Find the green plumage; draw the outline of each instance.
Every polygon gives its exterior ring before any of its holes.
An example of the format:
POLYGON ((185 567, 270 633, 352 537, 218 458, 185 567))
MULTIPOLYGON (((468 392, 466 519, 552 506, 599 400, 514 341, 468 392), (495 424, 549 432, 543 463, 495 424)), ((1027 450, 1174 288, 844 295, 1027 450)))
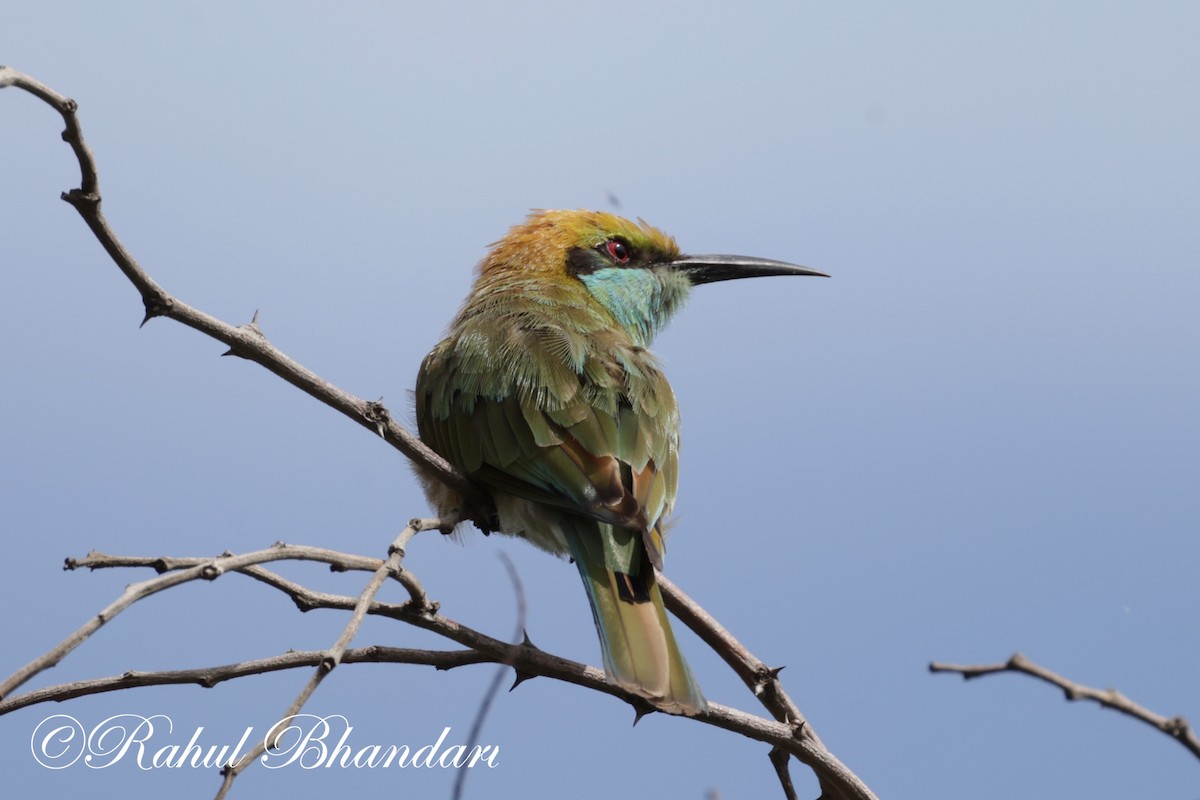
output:
MULTIPOLYGON (((472 291, 445 338, 424 360, 416 386, 416 414, 422 440, 491 493, 503 532, 521 536, 550 551, 573 558, 585 583, 610 680, 670 712, 700 714, 707 706, 673 637, 654 572, 663 566, 663 519, 670 513, 677 489, 679 420, 675 397, 647 346, 683 303, 693 285, 753 276, 822 274, 786 263, 742 256, 682 256, 673 240, 652 227, 600 212, 548 211, 533 214, 494 246, 482 263, 472 291)), ((442 514, 462 501, 427 475, 426 492, 442 514)))
MULTIPOLYGON (((653 573, 663 556, 662 524, 675 496, 679 441, 679 419, 674 395, 651 353, 644 347, 646 331, 656 330, 690 287, 684 280, 661 278, 648 269, 626 283, 620 274, 586 280, 569 273, 566 256, 573 246, 592 247, 586 239, 565 241, 555 250, 559 262, 530 264, 528 246, 510 255, 503 249, 517 238, 517 228, 483 264, 476 286, 444 339, 425 359, 417 381, 416 412, 421 438, 451 463, 491 490, 500 515, 501 529, 575 561, 588 592, 608 674, 618 684, 672 711, 694 715, 706 705, 674 640, 653 573), (679 293, 664 312, 663 295, 679 293), (614 310, 604 294, 628 305, 614 310), (657 286, 654 292, 640 292, 647 279, 657 286), (597 280, 607 280, 605 293, 596 292, 597 280)), ((630 228, 619 234, 637 240, 648 255, 671 257, 675 245, 656 231, 626 223, 630 228)), ((553 226, 544 236, 562 232, 553 226)), ((601 243, 612 232, 600 231, 601 243)))
MULTIPOLYGON (((674 492, 678 458, 678 413, 673 393, 649 351, 633 346, 612 324, 603 307, 580 304, 556 308, 546 306, 539 287, 514 282, 509 293, 492 292, 481 309, 471 301, 446 338, 426 358, 418 378, 417 413, 420 434, 427 443, 463 471, 484 483, 522 498, 612 523, 658 525, 674 492), (660 476, 653 506, 643 508, 630 505, 633 473, 643 473, 651 465, 660 476)), ((635 572, 639 567, 631 551, 618 567, 635 572)), ((629 550, 614 545, 606 550, 629 550)), ((581 283, 577 293, 587 295, 581 283)))

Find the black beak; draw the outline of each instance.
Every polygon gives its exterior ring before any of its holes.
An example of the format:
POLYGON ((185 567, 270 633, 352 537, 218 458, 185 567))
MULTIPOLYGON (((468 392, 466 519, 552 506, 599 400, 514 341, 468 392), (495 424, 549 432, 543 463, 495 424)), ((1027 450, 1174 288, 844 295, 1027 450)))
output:
POLYGON ((804 267, 780 261, 733 255, 683 255, 665 265, 684 273, 694 285, 744 278, 789 275, 830 277, 827 274, 804 267))

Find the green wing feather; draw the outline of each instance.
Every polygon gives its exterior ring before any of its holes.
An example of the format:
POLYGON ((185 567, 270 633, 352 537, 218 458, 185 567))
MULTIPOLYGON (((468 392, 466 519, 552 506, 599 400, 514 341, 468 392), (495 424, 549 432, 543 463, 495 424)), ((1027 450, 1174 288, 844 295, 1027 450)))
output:
POLYGON ((523 498, 646 533, 646 544, 652 563, 662 566, 661 526, 675 493, 678 455, 678 413, 672 391, 650 354, 612 331, 611 322, 598 310, 578 306, 550 321, 530 293, 511 294, 525 301, 507 303, 502 320, 487 314, 461 316, 455 329, 425 360, 417 382, 417 422, 422 439, 451 462, 483 484, 523 498))
POLYGON ((584 581, 601 642, 606 671, 618 684, 678 713, 697 714, 707 706, 673 637, 652 568, 663 566, 663 520, 670 511, 676 491, 679 421, 674 395, 652 356, 618 331, 605 311, 557 288, 553 315, 546 310, 545 284, 532 283, 522 291, 507 291, 501 304, 478 292, 460 315, 447 338, 426 358, 417 381, 416 414, 421 438, 454 465, 490 489, 528 500, 542 506, 541 520, 559 529, 584 581))

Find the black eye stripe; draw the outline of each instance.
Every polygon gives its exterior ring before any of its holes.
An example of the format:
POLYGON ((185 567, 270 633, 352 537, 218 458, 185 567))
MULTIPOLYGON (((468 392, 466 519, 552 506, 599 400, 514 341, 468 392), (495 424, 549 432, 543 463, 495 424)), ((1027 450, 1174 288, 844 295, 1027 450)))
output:
POLYGON ((646 266, 646 254, 636 251, 628 241, 622 237, 613 237, 586 248, 582 247, 571 247, 567 253, 567 271, 576 276, 590 274, 600 269, 611 267, 633 268, 646 266))

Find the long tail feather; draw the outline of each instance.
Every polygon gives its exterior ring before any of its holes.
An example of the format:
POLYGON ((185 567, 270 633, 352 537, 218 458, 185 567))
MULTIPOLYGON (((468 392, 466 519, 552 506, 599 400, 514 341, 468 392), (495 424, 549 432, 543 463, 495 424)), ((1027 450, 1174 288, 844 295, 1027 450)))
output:
POLYGON ((609 568, 581 540, 581 535, 573 533, 566 537, 587 592, 601 644, 604 665, 610 679, 619 686, 650 701, 664 710, 691 716, 706 710, 707 704, 676 642, 667 617, 661 594, 648 559, 644 559, 638 574, 632 575, 609 568))

